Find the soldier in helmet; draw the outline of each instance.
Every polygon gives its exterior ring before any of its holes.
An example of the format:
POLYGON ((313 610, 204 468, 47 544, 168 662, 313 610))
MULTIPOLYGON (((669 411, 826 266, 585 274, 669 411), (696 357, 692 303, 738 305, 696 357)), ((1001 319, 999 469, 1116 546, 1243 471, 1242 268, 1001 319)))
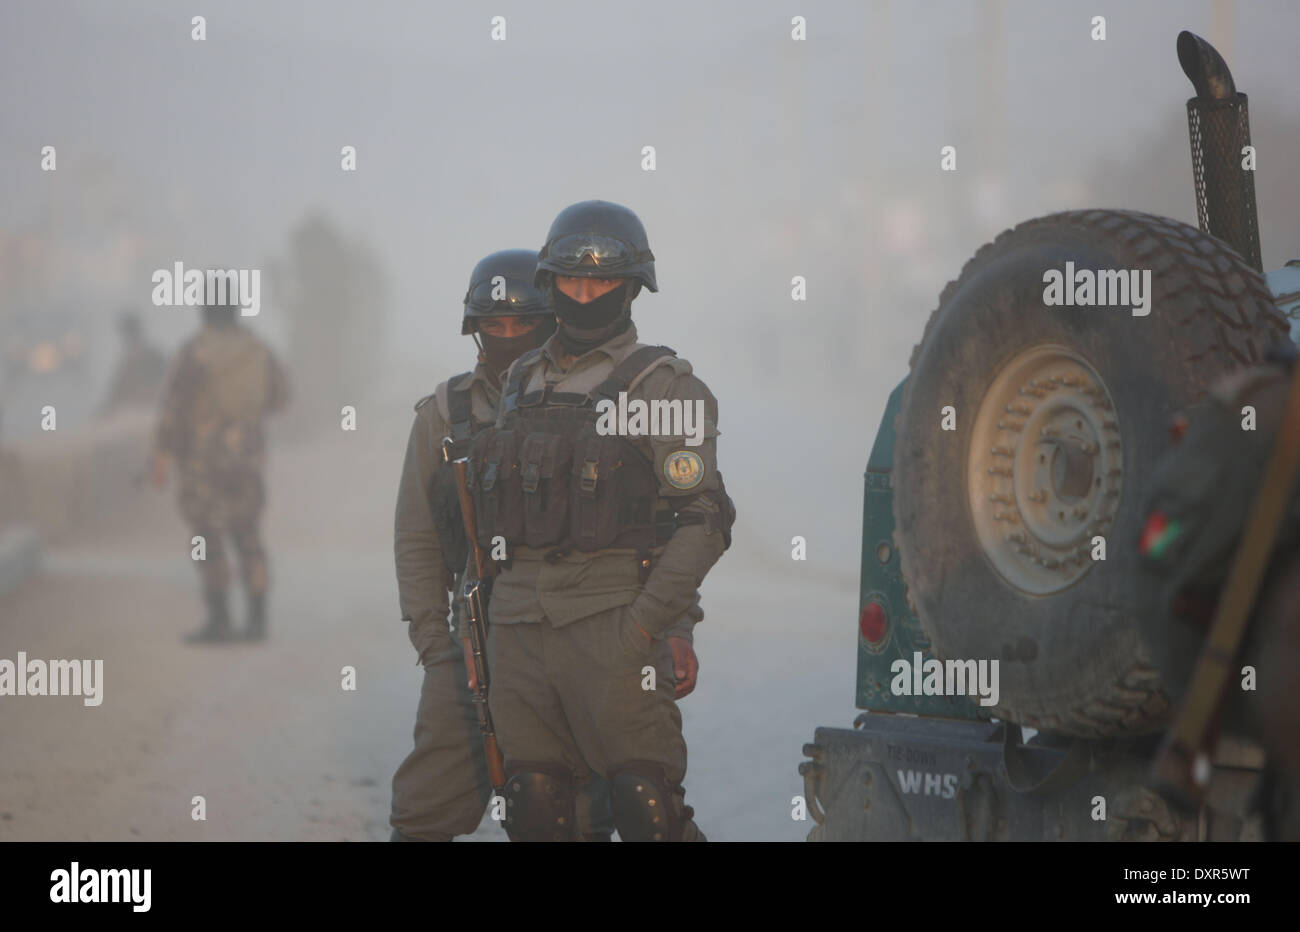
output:
MULTIPOLYGON (((464 456, 474 435, 494 418, 502 373, 523 351, 540 346, 556 329, 553 312, 533 281, 537 255, 531 249, 494 252, 475 265, 464 301, 462 334, 472 336, 479 350, 476 368, 444 382, 417 403, 399 489, 395 525, 395 552, 400 606, 412 642, 425 669, 414 734, 414 747, 393 776, 392 841, 447 841, 476 830, 492 791, 468 679, 467 654, 448 625, 449 607, 455 628, 462 606, 449 604, 448 591, 458 591, 457 579, 466 566, 468 551, 453 470, 443 461, 442 440, 450 437, 452 459, 464 456)), ((606 810, 583 816, 588 835, 609 835, 607 793, 597 788, 593 804, 606 810)))
POLYGON ((187 639, 195 643, 234 639, 227 599, 231 573, 224 540, 228 537, 237 554, 248 603, 246 638, 259 640, 265 636, 265 602, 268 585, 267 561, 258 529, 264 500, 262 473, 264 462, 263 421, 267 415, 282 409, 289 401, 288 381, 270 348, 239 322, 239 307, 231 304, 204 306, 202 329, 181 348, 170 369, 163 389, 153 457, 153 484, 163 489, 173 461, 179 474, 179 505, 194 534, 204 538, 205 559, 197 561, 207 608, 206 624, 187 639))
MULTIPOLYGON (((489 800, 490 785, 468 677, 472 669, 463 631, 447 629, 449 607, 453 629, 458 629, 459 600, 449 606, 448 590, 455 592, 468 555, 453 471, 443 462, 442 438, 451 438, 451 459, 467 454, 471 439, 494 420, 503 371, 526 350, 541 346, 557 329, 553 312, 544 294, 534 285, 537 256, 532 250, 506 250, 491 254, 475 265, 465 297, 462 334, 472 336, 479 350, 476 368, 440 384, 434 393, 418 401, 400 484, 395 523, 395 550, 400 603, 410 638, 425 669, 414 734, 414 747, 394 774, 391 818, 393 841, 443 841, 474 832, 489 800)), ((608 787, 595 774, 579 788, 576 799, 576 834, 579 840, 607 840, 612 832, 608 787)), ((689 607, 679 627, 686 637, 702 615, 697 602, 689 607)))
POLYGON ((680 621, 696 601, 697 586, 729 544, 734 510, 716 466, 717 402, 687 362, 665 347, 640 344, 629 312, 642 287, 657 291, 654 262, 643 226, 632 210, 604 201, 573 204, 556 217, 537 261, 536 282, 554 305, 560 329, 539 348, 526 353, 508 370, 495 426, 474 438, 470 475, 482 543, 501 565, 490 600, 489 660, 493 674, 491 709, 506 761, 507 831, 517 841, 571 838, 576 789, 598 773, 609 782, 616 826, 623 841, 704 840, 684 799, 686 748, 676 702, 681 678, 694 679, 695 659, 680 621), (688 437, 679 424, 657 435, 620 435, 598 427, 597 405, 625 400, 703 410, 701 431, 688 437))

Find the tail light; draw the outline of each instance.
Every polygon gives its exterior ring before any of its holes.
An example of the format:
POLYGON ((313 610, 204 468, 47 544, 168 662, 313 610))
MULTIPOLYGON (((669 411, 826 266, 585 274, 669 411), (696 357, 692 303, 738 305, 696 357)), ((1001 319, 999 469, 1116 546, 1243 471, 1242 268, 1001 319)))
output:
POLYGON ((884 638, 886 633, 888 621, 886 613, 883 607, 878 601, 872 600, 863 607, 860 614, 859 626, 862 637, 872 644, 879 644, 884 638))

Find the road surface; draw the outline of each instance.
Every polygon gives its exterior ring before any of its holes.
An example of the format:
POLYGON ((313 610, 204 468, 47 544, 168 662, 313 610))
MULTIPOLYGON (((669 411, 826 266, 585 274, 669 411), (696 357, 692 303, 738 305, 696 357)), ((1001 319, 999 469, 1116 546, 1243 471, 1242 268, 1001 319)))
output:
MULTIPOLYGON (((266 530, 273 581, 268 642, 195 647, 181 641, 203 619, 187 534, 169 495, 123 489, 134 498, 128 522, 91 529, 46 551, 43 572, 0 600, 0 658, 103 659, 103 703, 87 708, 79 697, 0 696, 0 840, 248 840, 377 841, 387 839, 391 775, 409 746, 421 675, 398 614, 391 550, 392 507, 409 420, 396 411, 380 426, 272 448, 266 530), (356 668, 356 691, 342 689, 343 667, 356 668), (205 797, 206 820, 192 819, 195 796, 205 797)), ((681 705, 690 755, 686 794, 704 831, 714 840, 800 840, 811 824, 791 819, 792 797, 802 792, 799 750, 818 724, 848 724, 852 719, 856 578, 790 559, 788 534, 768 533, 753 519, 763 506, 742 500, 736 541, 702 589, 707 618, 697 631, 700 685, 681 705)), ((486 816, 474 839, 505 840, 501 827, 486 816)))

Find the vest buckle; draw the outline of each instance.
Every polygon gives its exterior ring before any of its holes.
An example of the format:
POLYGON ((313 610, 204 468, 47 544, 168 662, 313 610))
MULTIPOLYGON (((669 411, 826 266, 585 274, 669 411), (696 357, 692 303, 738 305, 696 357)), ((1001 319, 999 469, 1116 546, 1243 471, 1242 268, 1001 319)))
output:
POLYGON ((522 472, 522 488, 524 492, 531 493, 536 492, 539 484, 540 476, 540 465, 536 462, 527 462, 522 472))
POLYGON ((580 475, 579 484, 581 491, 588 494, 594 494, 597 485, 599 474, 597 459, 589 458, 584 461, 580 475))

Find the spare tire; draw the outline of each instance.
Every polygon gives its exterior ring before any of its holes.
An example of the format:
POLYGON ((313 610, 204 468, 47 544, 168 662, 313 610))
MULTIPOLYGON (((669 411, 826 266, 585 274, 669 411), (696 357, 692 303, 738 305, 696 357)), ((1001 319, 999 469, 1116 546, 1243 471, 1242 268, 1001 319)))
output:
POLYGON ((999 717, 1038 729, 1088 738, 1152 732, 1165 724, 1170 706, 1140 636, 1135 613, 1141 506, 1151 467, 1169 444, 1168 426, 1174 414, 1205 396, 1211 383, 1228 371, 1258 362, 1288 331, 1263 278, 1223 243, 1175 220, 1129 211, 1095 210, 1056 214, 1021 224, 980 249, 943 293, 913 356, 897 422, 893 476, 895 536, 910 597, 936 656, 947 660, 999 660, 999 717), (1078 270, 1150 270, 1149 315, 1136 317, 1128 307, 1045 305, 1045 272, 1069 262, 1078 270))

